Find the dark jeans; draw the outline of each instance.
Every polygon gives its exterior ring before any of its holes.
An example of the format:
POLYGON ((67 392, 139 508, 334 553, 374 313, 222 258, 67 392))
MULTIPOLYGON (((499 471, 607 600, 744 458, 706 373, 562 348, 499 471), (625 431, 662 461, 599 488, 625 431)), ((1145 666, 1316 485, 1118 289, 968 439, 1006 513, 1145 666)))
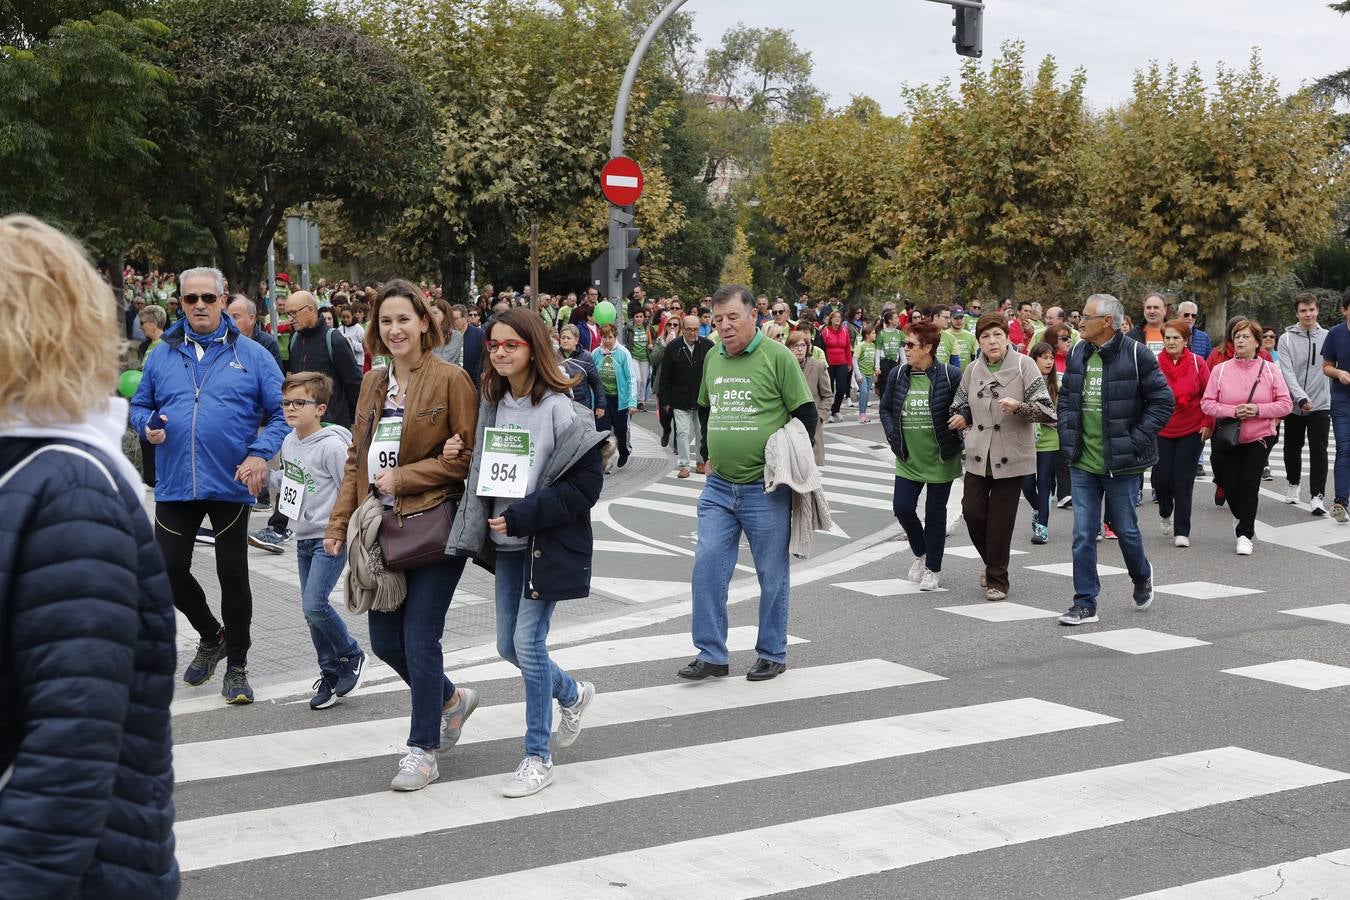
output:
POLYGON ((142 479, 144 484, 153 488, 156 484, 155 446, 141 437, 139 441, 142 458, 142 479))
POLYGON ((1052 495, 1055 487, 1055 476, 1057 464, 1060 455, 1058 451, 1037 451, 1036 458, 1037 472, 1024 477, 1022 485, 1023 494, 1036 512, 1035 522, 1048 527, 1052 495))
POLYGON ((877 397, 880 398, 885 389, 890 372, 899 364, 898 361, 885 360, 884 358, 879 360, 875 388, 877 397))
POLYGON ((1178 438, 1159 437, 1157 441, 1159 460, 1152 472, 1152 485, 1157 494, 1160 515, 1162 519, 1172 518, 1174 535, 1190 537, 1191 519, 1194 485, 1199 457, 1203 446, 1202 435, 1198 432, 1178 438))
POLYGON ((663 438, 670 438, 674 424, 673 409, 659 402, 658 405, 658 419, 662 432, 663 438))
POLYGON ((962 510, 972 542, 984 563, 987 588, 1006 591, 1010 588, 1008 568, 1012 535, 1015 524, 1018 498, 1023 479, 1015 477, 997 479, 965 473, 962 510))
POLYGON ((441 641, 447 612, 466 562, 465 557, 448 557, 442 562, 407 571, 407 596, 402 607, 394 612, 369 612, 368 617, 371 651, 395 671, 411 689, 411 720, 408 744, 427 750, 439 748, 442 710, 454 695, 456 687, 445 673, 441 641))
POLYGON ((925 567, 938 574, 941 570, 945 546, 947 505, 951 488, 951 482, 927 484, 896 476, 893 498, 893 512, 905 532, 913 554, 925 558, 925 567), (927 487, 924 518, 922 524, 917 514, 918 495, 927 487))
POLYGON ((1056 484, 1056 499, 1062 499, 1071 495, 1071 479, 1067 457, 1061 453, 1057 453, 1057 459, 1055 472, 1056 484))
POLYGON ((249 506, 218 501, 158 502, 155 509, 155 534, 164 558, 176 608, 187 618, 202 640, 214 642, 222 626, 208 605, 204 591, 190 571, 197 530, 208 517, 216 537, 214 547, 229 665, 245 666, 250 642, 252 599, 248 570, 247 535, 249 506))
POLYGON ((1212 462, 1215 467, 1217 483, 1223 488, 1228 506, 1236 521, 1234 536, 1253 538, 1255 521, 1258 509, 1262 471, 1268 461, 1270 448, 1275 439, 1271 437, 1258 441, 1241 444, 1230 450, 1212 452, 1212 462))
POLYGON ((1074 524, 1072 544, 1074 603, 1096 611, 1100 583, 1097 565, 1098 554, 1097 533, 1104 513, 1117 535, 1121 553, 1132 582, 1136 585, 1143 584, 1152 574, 1138 526, 1135 501, 1142 484, 1140 476, 1131 474, 1112 476, 1094 474, 1075 467, 1071 469, 1074 524))
POLYGON ((838 413, 844 401, 848 397, 851 385, 851 377, 852 369, 850 365, 830 365, 829 370, 831 383, 834 394, 831 410, 831 416, 838 413))
POLYGON ((1283 452, 1288 484, 1296 486, 1300 484, 1302 471, 1302 450, 1306 439, 1309 448, 1310 466, 1310 492, 1312 496, 1325 496, 1328 467, 1328 441, 1331 425, 1331 415, 1329 411, 1314 411, 1305 415, 1291 414, 1285 418, 1286 431, 1283 452))
POLYGON ((611 430, 614 436, 618 453, 621 460, 626 460, 630 453, 629 434, 629 411, 625 408, 621 410, 618 396, 606 394, 605 399, 606 414, 596 421, 596 427, 598 431, 611 430))
POLYGON ((1350 406, 1337 410, 1334 400, 1331 415, 1332 425, 1337 444, 1335 453, 1334 476, 1334 502, 1345 505, 1350 497, 1350 406))

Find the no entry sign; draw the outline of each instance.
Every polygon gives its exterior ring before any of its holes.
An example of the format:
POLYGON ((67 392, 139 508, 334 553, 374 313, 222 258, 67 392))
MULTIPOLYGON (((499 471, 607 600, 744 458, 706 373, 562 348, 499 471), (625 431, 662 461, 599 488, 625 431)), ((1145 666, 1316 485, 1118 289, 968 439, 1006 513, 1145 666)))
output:
POLYGON ((627 157, 616 157, 609 160, 602 170, 600 178, 602 193, 609 202, 617 206, 626 206, 634 204, 640 196, 643 188, 643 174, 639 165, 633 160, 627 157))

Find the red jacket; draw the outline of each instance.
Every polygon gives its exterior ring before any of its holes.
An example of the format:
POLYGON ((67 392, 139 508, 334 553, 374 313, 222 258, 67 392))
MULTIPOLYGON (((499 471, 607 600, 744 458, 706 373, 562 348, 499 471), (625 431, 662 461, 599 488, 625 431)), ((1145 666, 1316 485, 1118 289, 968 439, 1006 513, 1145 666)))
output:
POLYGON ((1204 414, 1200 405, 1211 372, 1207 363, 1188 349, 1183 349, 1182 355, 1175 361, 1165 351, 1157 356, 1159 366, 1173 393, 1175 400, 1174 411, 1168 422, 1159 432, 1159 438, 1179 438, 1197 433, 1203 428, 1213 428, 1214 422, 1213 418, 1204 414))
MULTIPOLYGON (((1223 348, 1217 348, 1213 349, 1206 360, 1211 371, 1215 369, 1218 365, 1233 358, 1235 354, 1234 346, 1230 340, 1223 348)), ((1274 361, 1269 352, 1263 348, 1258 351, 1258 357, 1267 361, 1273 362, 1274 361)))
POLYGON ((847 326, 842 325, 837 328, 827 327, 821 332, 828 366, 852 365, 852 342, 850 330, 847 326))

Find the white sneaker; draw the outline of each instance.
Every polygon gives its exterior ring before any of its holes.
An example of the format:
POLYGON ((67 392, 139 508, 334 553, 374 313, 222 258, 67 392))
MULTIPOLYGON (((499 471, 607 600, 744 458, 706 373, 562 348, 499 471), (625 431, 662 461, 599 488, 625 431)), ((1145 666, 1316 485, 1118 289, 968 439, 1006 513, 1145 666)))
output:
POLYGON ((418 791, 438 779, 439 775, 436 757, 434 753, 418 747, 409 746, 407 752, 400 760, 398 773, 391 782, 391 789, 398 791, 418 791))
POLYGON ((939 587, 940 577, 938 573, 925 568, 919 584, 920 591, 936 591, 939 587))
POLYGON ((1250 538, 1243 536, 1237 538, 1236 545, 1236 555, 1252 555, 1253 551, 1253 544, 1250 538))
POLYGON ((1072 506, 1072 495, 1067 495, 1060 499, 1056 504, 1056 508, 1061 509, 1065 509, 1072 506))
POLYGON ((911 582, 918 583, 921 579, 925 570, 925 556, 919 555, 914 560, 908 573, 907 579, 911 582))
POLYGON ((553 775, 553 766, 551 761, 532 755, 525 757, 503 787, 503 795, 510 798, 524 797, 537 793, 551 782, 553 775))
POLYGON ((1313 496, 1310 501, 1310 511, 1312 515, 1321 517, 1327 515, 1327 509, 1324 495, 1319 494, 1313 496))
POLYGON ((1284 502, 1287 504, 1296 504, 1299 499, 1299 486, 1292 484, 1287 487, 1284 498, 1284 502))
POLYGON ((946 532, 946 536, 949 537, 953 536, 957 528, 961 523, 963 519, 963 514, 958 513, 957 517, 949 523, 946 532))
POLYGON ((1171 518, 1165 518, 1161 520, 1161 533, 1165 536, 1173 536, 1173 523, 1171 518))
POLYGON ((1174 539, 1174 545, 1179 548, 1188 548, 1190 545, 1190 540, 1188 536, 1182 535, 1177 535, 1174 539))
POLYGON ((577 739, 581 731, 581 716, 595 694, 594 684, 590 682, 580 681, 577 684, 578 697, 576 703, 570 707, 559 706, 559 723, 554 739, 554 745, 559 748, 570 747, 577 739))

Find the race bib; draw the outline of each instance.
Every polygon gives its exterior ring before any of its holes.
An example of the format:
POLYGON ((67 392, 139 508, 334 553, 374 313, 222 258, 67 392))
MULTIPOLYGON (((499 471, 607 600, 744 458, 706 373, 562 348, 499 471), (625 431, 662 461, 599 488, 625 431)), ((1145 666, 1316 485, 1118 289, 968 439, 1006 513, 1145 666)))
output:
POLYGON ((531 465, 531 437, 528 431, 520 429, 485 428, 478 484, 476 490, 478 496, 509 498, 520 498, 525 496, 528 488, 531 465))
POLYGON ((306 471, 299 463, 284 459, 281 491, 278 500, 278 512, 291 520, 298 520, 306 494, 306 471))
POLYGON ((399 464, 399 454, 403 424, 403 418, 386 417, 377 423, 368 454, 368 470, 372 484, 379 474, 395 469, 399 464))

